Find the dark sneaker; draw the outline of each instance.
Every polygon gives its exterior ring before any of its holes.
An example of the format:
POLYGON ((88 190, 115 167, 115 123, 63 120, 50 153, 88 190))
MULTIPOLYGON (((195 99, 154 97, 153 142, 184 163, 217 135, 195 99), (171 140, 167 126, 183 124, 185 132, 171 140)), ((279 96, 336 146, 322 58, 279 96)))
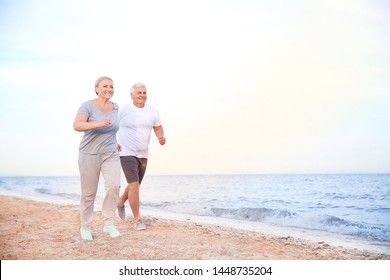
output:
POLYGON ((126 215, 125 210, 125 205, 119 206, 119 205, 117 206, 118 212, 119 217, 123 220, 125 220, 126 215))

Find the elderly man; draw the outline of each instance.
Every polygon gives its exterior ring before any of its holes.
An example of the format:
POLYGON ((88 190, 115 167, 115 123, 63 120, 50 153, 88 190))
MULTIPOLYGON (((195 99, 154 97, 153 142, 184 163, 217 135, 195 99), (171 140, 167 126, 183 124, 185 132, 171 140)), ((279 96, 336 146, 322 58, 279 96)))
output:
POLYGON ((125 203, 128 199, 134 218, 134 228, 137 230, 146 230, 146 225, 142 222, 140 214, 140 204, 139 193, 140 185, 145 174, 147 165, 149 145, 152 131, 153 130, 160 144, 164 145, 166 141, 158 110, 150 105, 146 104, 147 98, 147 89, 144 83, 135 83, 131 89, 131 95, 132 102, 120 107, 119 112, 120 125, 118 133, 118 143, 120 146, 120 158, 122 169, 125 175, 128 184, 118 203, 118 213, 121 219, 125 220, 125 203))

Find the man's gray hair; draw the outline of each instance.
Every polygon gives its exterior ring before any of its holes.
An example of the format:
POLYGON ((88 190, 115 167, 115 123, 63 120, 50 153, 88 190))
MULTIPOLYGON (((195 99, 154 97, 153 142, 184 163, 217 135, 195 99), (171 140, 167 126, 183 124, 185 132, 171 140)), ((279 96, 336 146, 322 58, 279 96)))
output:
POLYGON ((147 91, 147 88, 145 84, 141 82, 138 82, 134 84, 133 85, 131 88, 130 92, 133 93, 134 93, 134 91, 136 88, 143 87, 145 88, 145 91, 147 91))

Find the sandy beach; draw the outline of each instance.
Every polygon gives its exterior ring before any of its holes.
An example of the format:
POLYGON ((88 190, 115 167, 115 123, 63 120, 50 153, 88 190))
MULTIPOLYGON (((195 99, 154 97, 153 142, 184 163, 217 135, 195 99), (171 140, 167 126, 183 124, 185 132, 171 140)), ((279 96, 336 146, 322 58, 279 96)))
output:
POLYGON ((2 260, 177 260, 390 260, 390 255, 381 254, 342 247, 334 247, 323 242, 315 243, 290 237, 274 236, 270 234, 233 229, 225 227, 202 224, 189 221, 179 221, 163 219, 149 216, 144 217, 144 221, 147 226, 147 231, 136 231, 131 227, 130 218, 123 221, 117 218, 116 225, 122 236, 114 239, 102 231, 103 225, 103 219, 99 211, 95 212, 93 227, 94 241, 81 241, 79 234, 79 217, 78 206, 72 205, 62 205, 33 201, 14 197, 0 196, 0 256, 2 260))

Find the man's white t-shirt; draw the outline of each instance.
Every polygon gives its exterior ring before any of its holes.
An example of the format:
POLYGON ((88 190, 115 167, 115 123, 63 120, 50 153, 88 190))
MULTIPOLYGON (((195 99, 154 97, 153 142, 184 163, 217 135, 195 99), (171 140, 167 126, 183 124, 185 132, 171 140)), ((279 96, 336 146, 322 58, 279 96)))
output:
POLYGON ((124 105, 119 108, 119 121, 118 140, 118 144, 122 146, 122 151, 120 152, 120 156, 135 156, 139 158, 148 158, 149 142, 150 144, 151 133, 154 127, 161 125, 161 120, 157 109, 149 105, 145 104, 143 108, 137 108, 131 101, 131 103, 124 105))

